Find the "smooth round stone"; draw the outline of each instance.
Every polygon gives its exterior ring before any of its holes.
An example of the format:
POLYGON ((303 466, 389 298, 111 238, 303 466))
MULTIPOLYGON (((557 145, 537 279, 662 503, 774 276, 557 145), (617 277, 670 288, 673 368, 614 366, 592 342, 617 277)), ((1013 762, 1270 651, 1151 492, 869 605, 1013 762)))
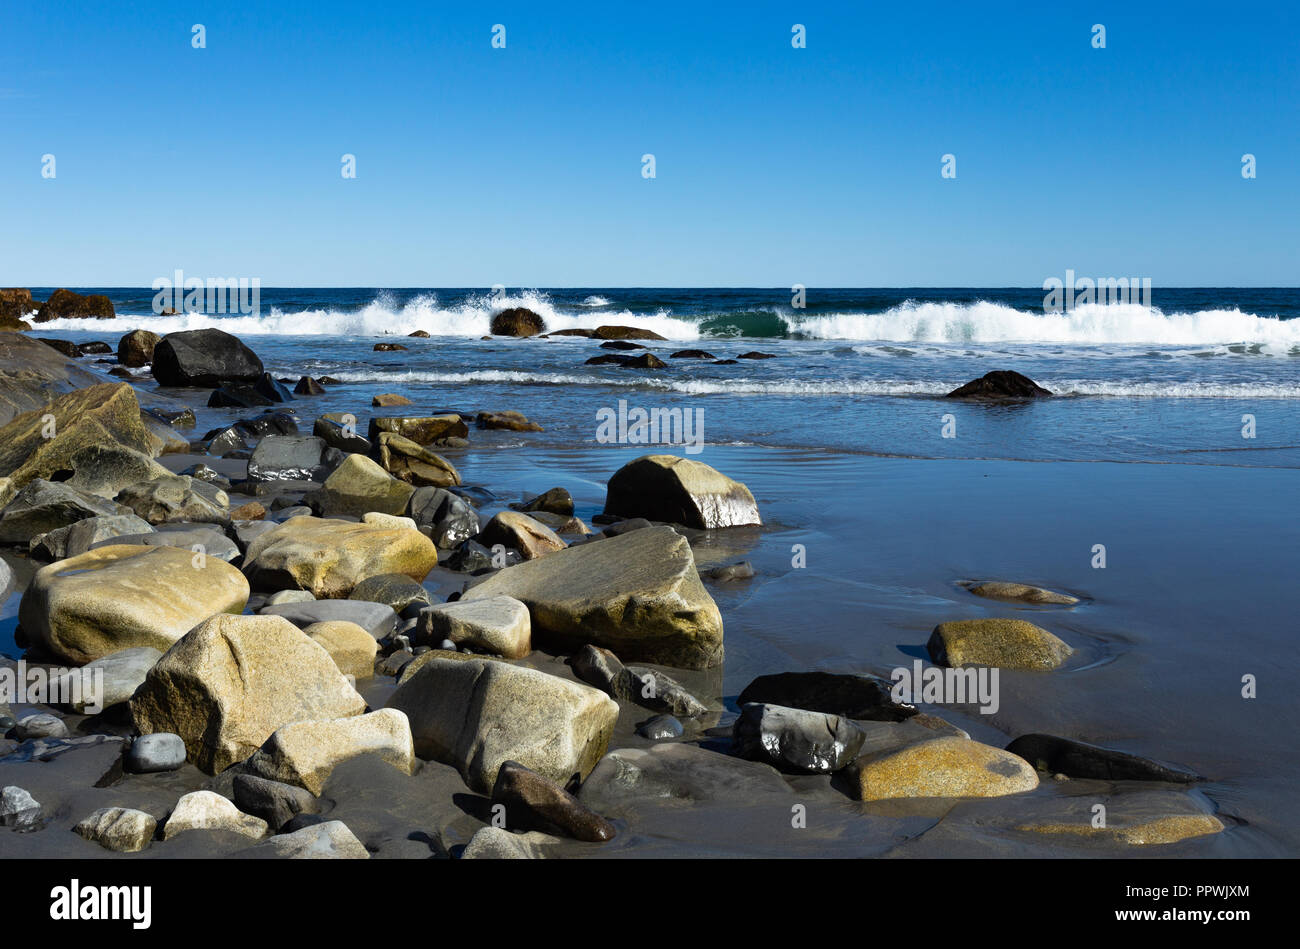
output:
POLYGON ((16 736, 21 740, 40 738, 66 738, 69 734, 67 727, 63 720, 56 715, 41 713, 27 716, 16 723, 16 736))
POLYGON ((460 650, 457 644, 448 639, 444 639, 440 644, 438 649, 454 652, 460 650))
POLYGON ((659 715, 639 724, 636 729, 636 734, 650 740, 659 741, 680 738, 684 732, 683 724, 675 717, 671 715, 659 715))
POLYGON ((124 763, 125 769, 132 773, 156 773, 176 770, 182 766, 186 759, 186 748, 180 736, 172 733, 155 733, 141 736, 135 740, 127 754, 124 763))

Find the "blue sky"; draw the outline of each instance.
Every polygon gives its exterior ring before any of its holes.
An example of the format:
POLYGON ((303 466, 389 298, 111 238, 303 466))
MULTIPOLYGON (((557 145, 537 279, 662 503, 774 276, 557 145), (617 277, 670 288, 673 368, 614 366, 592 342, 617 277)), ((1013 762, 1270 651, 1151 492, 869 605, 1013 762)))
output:
POLYGON ((5 3, 0 9, 0 220, 0 286, 146 286, 159 275, 258 277, 265 286, 1039 286, 1051 275, 1144 276, 1158 286, 1300 285, 1300 12, 1295 4, 1183 4, 755 3, 543 4, 315 3, 5 3), (807 26, 807 49, 791 48, 792 24, 807 26), (1258 178, 1241 178, 1242 154, 1256 155, 1258 178), (342 154, 357 156, 357 178, 340 177, 342 154), (957 178, 939 176, 944 153, 956 155, 957 178), (192 24, 205 24, 207 48, 191 48, 192 24), (641 177, 642 154, 655 154, 657 178, 641 177), (1092 48, 1092 24, 1105 24, 1107 48, 1092 48), (57 178, 41 178, 42 155, 55 155, 57 178), (490 46, 495 23, 506 25, 506 49, 490 46))

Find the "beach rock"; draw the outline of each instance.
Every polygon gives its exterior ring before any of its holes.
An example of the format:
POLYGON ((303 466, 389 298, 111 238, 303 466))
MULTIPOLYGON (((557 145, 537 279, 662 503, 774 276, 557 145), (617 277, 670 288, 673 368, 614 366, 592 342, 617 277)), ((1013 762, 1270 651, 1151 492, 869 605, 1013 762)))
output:
POLYGON ((400 480, 413 485, 443 487, 461 484, 461 476, 453 465, 434 452, 401 435, 381 431, 378 436, 379 462, 385 470, 400 480))
POLYGON ((225 492, 205 482, 181 475, 168 475, 123 488, 114 499, 151 524, 182 521, 225 525, 229 523, 229 499, 225 492))
POLYGON ((968 739, 957 737, 941 737, 858 759, 848 770, 853 797, 866 801, 902 798, 937 798, 996 797, 1033 790, 1039 785, 1036 771, 1017 755, 968 739))
POLYGON ((703 359, 712 360, 718 357, 701 349, 686 349, 672 353, 669 358, 678 359, 703 359))
POLYGON ((608 483, 604 514, 630 518, 639 517, 703 529, 762 524, 756 502, 746 485, 729 478, 706 464, 673 455, 647 455, 626 464, 615 473, 608 483))
POLYGON ((555 514, 543 511, 531 511, 529 516, 546 526, 558 534, 590 535, 591 531, 583 521, 577 517, 555 514))
POLYGON ((491 551, 474 540, 466 540, 456 547, 443 565, 452 570, 476 574, 480 571, 510 566, 523 562, 519 553, 515 550, 491 551))
POLYGON ((674 740, 683 736, 684 728, 680 720, 671 715, 658 715, 638 724, 636 728, 636 735, 652 741, 674 740))
POLYGON ((77 349, 80 355, 105 355, 113 352, 113 348, 103 341, 93 341, 89 342, 77 344, 77 349))
POLYGON ((600 348, 621 351, 630 351, 647 348, 643 344, 620 340, 610 340, 600 344, 600 348))
POLYGON ((343 674, 351 676, 358 680, 372 677, 378 648, 378 639, 359 624, 343 620, 332 620, 314 623, 303 628, 303 632, 325 649, 343 674))
POLYGON ((233 783, 234 802, 239 810, 264 820, 274 832, 279 832, 282 827, 300 814, 319 814, 321 807, 319 800, 304 788, 251 774, 242 773, 235 776, 233 783))
POLYGON ((13 544, 28 544, 33 537, 67 527, 84 519, 121 513, 122 507, 112 502, 78 490, 63 483, 35 479, 22 488, 4 508, 0 516, 0 543, 13 544))
POLYGON ((698 578, 689 542, 667 526, 644 529, 596 543, 569 548, 500 571, 467 591, 461 601, 504 595, 523 601, 530 610, 534 642, 550 643, 571 651, 586 643, 608 647, 622 657, 682 668, 701 669, 721 663, 723 630, 720 612, 698 578))
POLYGON ((537 335, 545 330, 545 324, 543 318, 535 312, 523 307, 515 307, 500 311, 491 318, 490 333, 495 336, 525 337, 537 335))
MULTIPOLYGON (((312 602, 316 599, 310 591, 302 590, 284 590, 268 595, 262 605, 264 607, 293 603, 312 602)), ((272 524, 268 526, 274 527, 276 525, 272 524)))
POLYGON ((371 441, 357 433, 355 426, 355 417, 349 417, 353 420, 349 423, 345 415, 336 413, 318 418, 313 425, 313 434, 322 439, 331 447, 347 452, 368 455, 372 449, 371 441))
POLYGON ((542 426, 529 420, 523 414, 513 410, 498 412, 479 412, 476 417, 476 426, 480 429, 492 429, 516 431, 545 431, 542 426))
POLYGON ((305 589, 322 598, 347 597, 361 580, 378 574, 399 573, 421 582, 437 563, 437 550, 431 541, 417 530, 300 516, 292 518, 256 538, 246 551, 244 571, 253 587, 260 590, 305 589))
POLYGON ((353 716, 363 713, 366 704, 344 677, 326 650, 282 617, 218 615, 198 625, 175 644, 154 667, 130 703, 134 723, 142 735, 166 730, 182 736, 189 760, 205 773, 214 774, 249 756, 276 730, 292 722, 353 716))
POLYGON ((241 858, 302 859, 369 859, 370 855, 364 846, 343 822, 335 820, 321 822, 279 835, 237 854, 241 858))
POLYGON ((186 761, 187 751, 184 740, 178 734, 163 732, 140 735, 132 743, 124 758, 123 765, 125 771, 136 774, 159 773, 174 771, 182 767, 186 761))
POLYGON ((708 708, 668 674, 639 666, 625 666, 612 651, 586 644, 571 657, 570 664, 577 677, 621 701, 628 701, 654 711, 663 711, 687 718, 702 715, 708 708))
POLYGON ((982 618, 941 623, 936 626, 927 644, 927 650, 936 664, 954 667, 977 665, 1030 670, 1050 670, 1059 667, 1075 650, 1049 632, 1025 620, 982 618))
POLYGON ((111 319, 115 317, 114 307, 108 297, 101 294, 83 295, 61 288, 54 291, 45 303, 41 304, 31 322, 44 323, 55 319, 78 318, 111 319))
POLYGON ((171 547, 117 545, 101 547, 47 566, 36 572, 19 605, 19 620, 26 634, 55 656, 80 665, 129 648, 146 647, 167 650, 198 623, 216 614, 242 611, 249 595, 249 584, 236 568, 214 557, 198 567, 193 552, 171 547))
POLYGON ((250 409, 273 405, 274 401, 261 393, 252 385, 227 384, 211 392, 207 403, 207 407, 250 409))
POLYGON ((87 446, 119 445, 149 454, 153 442, 140 417, 140 407, 128 382, 110 382, 72 391, 33 411, 21 413, 0 430, 0 477, 8 477, 8 486, 0 492, 0 504, 7 503, 19 489, 38 477, 55 481, 55 474, 70 470, 70 460, 87 446))
POLYGON ((37 310, 39 305, 32 300, 30 289, 24 288, 0 288, 0 329, 30 329, 30 325, 23 322, 23 318, 37 310))
POLYGON ((511 511, 502 511, 494 516, 483 529, 476 539, 481 544, 490 548, 498 544, 519 551, 524 560, 532 560, 566 548, 565 542, 546 526, 522 513, 511 511))
POLYGON ((993 371, 948 393, 945 398, 984 400, 1025 399, 1052 396, 1051 392, 1035 383, 1027 377, 1015 371, 993 371))
POLYGON ((297 421, 292 413, 282 410, 267 410, 260 415, 249 418, 239 420, 236 424, 240 429, 255 437, 263 437, 269 435, 292 435, 298 433, 297 421))
POLYGON ((1072 605, 1079 602, 1078 598, 1038 587, 1018 583, 990 581, 968 586, 970 592, 981 597, 1035 604, 1056 605, 1072 605))
POLYGON ((139 852, 147 847, 153 838, 157 824, 155 818, 140 810, 121 807, 107 807, 98 809, 79 822, 73 829, 81 837, 110 851, 125 853, 139 852))
POLYGON ((603 842, 613 839, 617 831, 611 823, 584 805, 575 797, 553 781, 514 761, 506 761, 501 764, 491 795, 492 803, 504 805, 507 825, 514 829, 536 830, 553 834, 560 834, 586 842, 603 842))
POLYGON ((264 372, 263 364, 254 352, 236 337, 217 329, 210 328, 169 333, 155 345, 151 372, 161 386, 214 388, 230 383, 251 383, 257 381, 264 372))
POLYGON ((237 426, 231 426, 224 429, 219 429, 208 433, 196 450, 204 450, 213 455, 223 456, 235 452, 246 451, 248 447, 244 437, 244 432, 237 426))
MULTIPOLYGON (((216 527, 204 527, 186 528, 184 524, 160 525, 161 529, 132 535, 121 535, 96 542, 91 545, 92 550, 111 545, 165 546, 179 548, 194 553, 232 563, 241 556, 238 546, 216 527), (186 529, 173 530, 172 527, 181 527, 186 529)), ((202 565, 196 561, 196 566, 202 565)))
POLYGON ((808 710, 859 720, 898 722, 915 716, 918 712, 912 705, 896 702, 891 695, 894 683, 876 676, 817 672, 788 672, 761 676, 752 681, 739 695, 736 704, 760 703, 808 710))
POLYGON ((389 342, 374 343, 373 351, 382 352, 406 351, 409 349, 405 345, 389 342))
POLYGON ((831 773, 841 770, 855 759, 865 740, 864 732, 846 718, 824 713, 766 704, 752 703, 743 706, 733 729, 736 754, 742 758, 765 761, 784 771, 812 773, 831 773))
POLYGON ((139 368, 152 363, 155 347, 162 337, 158 334, 147 330, 137 329, 126 333, 119 341, 117 351, 118 360, 121 365, 132 368, 139 368))
POLYGON ((326 390, 318 381, 309 376, 302 376, 293 389, 295 395, 302 395, 315 396, 325 394, 326 390))
POLYGON ((253 451, 248 463, 247 472, 248 480, 256 482, 276 482, 290 480, 323 482, 344 460, 344 454, 337 449, 330 448, 324 440, 315 436, 281 436, 271 435, 262 439, 253 451))
POLYGON ((397 623, 397 614, 387 604, 358 600, 321 599, 308 602, 285 603, 263 606, 258 614, 284 617, 302 630, 323 622, 347 622, 361 627, 375 640, 383 639, 393 632, 397 623))
POLYGON ((72 358, 80 358, 82 355, 76 345, 70 341, 56 338, 52 338, 36 337, 40 342, 67 357, 72 358))
POLYGON ((294 401, 293 395, 284 384, 269 373, 265 372, 253 383, 253 390, 272 403, 286 403, 294 401))
POLYGON ((413 417, 375 416, 370 419, 368 430, 368 438, 373 443, 377 443, 381 433, 387 432, 399 435, 412 441, 421 446, 426 446, 451 438, 466 438, 468 434, 468 426, 458 414, 443 414, 433 416, 413 417))
POLYGON ((509 505, 512 509, 526 513, 547 512, 568 517, 574 514, 574 501, 568 491, 561 487, 555 487, 524 502, 519 502, 509 505))
POLYGON ((456 645, 513 659, 524 658, 531 650, 531 626, 528 608, 521 602, 506 595, 475 600, 465 600, 428 607, 419 613, 417 629, 421 642, 437 644, 446 639, 456 645))
POLYGON ((557 842, 556 838, 540 832, 516 833, 494 826, 485 826, 476 831, 460 853, 460 859, 543 859, 547 845, 557 842))
POLYGON ((32 739, 67 738, 69 733, 66 723, 56 715, 45 713, 39 713, 26 716, 18 720, 13 729, 15 737, 20 741, 26 741, 32 739))
POLYGON ((791 796, 791 787, 776 769, 765 763, 732 757, 691 744, 669 742, 638 749, 624 748, 611 752, 602 759, 582 785, 577 799, 599 812, 614 810, 625 804, 640 806, 648 799, 666 799, 686 802, 731 801, 753 801, 760 795, 791 796))
POLYGON ((57 685, 62 694, 73 697, 68 707, 80 714, 86 714, 87 698, 97 698, 99 706, 106 708, 128 701, 162 653, 159 649, 145 646, 120 650, 92 661, 76 670, 71 670, 55 679, 54 683, 62 683, 64 679, 68 679, 67 686, 57 685), (89 681, 88 676, 100 676, 100 690, 98 696, 87 695, 85 689, 73 689, 73 681, 79 677, 83 685, 89 681))
POLYGON ((421 338, 426 339, 431 338, 431 334, 424 330, 417 330, 407 334, 409 338, 421 338))
POLYGON ((776 354, 765 353, 758 351, 751 351, 737 355, 736 359, 763 360, 768 359, 777 358, 776 354))
POLYGON ((1045 734, 1029 734, 1017 738, 1007 745, 1007 751, 1023 758, 1040 771, 1065 774, 1069 777, 1116 781, 1122 780, 1155 781, 1188 784, 1203 780, 1201 776, 1184 769, 1174 768, 1143 757, 1082 742, 1045 734))
POLYGON ((666 341, 665 337, 653 331, 640 327, 617 325, 601 325, 594 330, 594 338, 605 340, 653 340, 666 341))
POLYGON ((175 430, 169 422, 148 411, 141 411, 141 418, 150 438, 150 453, 157 455, 187 453, 193 451, 190 442, 175 430))
POLYGON ((0 827, 9 827, 20 831, 34 829, 41 823, 41 805, 24 788, 11 785, 0 789, 0 827))
POLYGON ((471 790, 488 794, 504 761, 515 761, 563 785, 575 775, 584 778, 604 753, 618 715, 618 705, 599 691, 543 672, 496 661, 466 657, 462 659, 439 658, 426 663, 400 683, 387 705, 408 714, 417 754, 456 767, 471 790))
POLYGON ((372 407, 390 407, 411 405, 414 403, 410 399, 399 394, 392 393, 376 394, 372 399, 372 407))
POLYGON ((394 612, 401 613, 411 608, 421 608, 432 604, 429 592, 422 585, 404 575, 398 574, 381 574, 363 579, 350 593, 349 599, 383 604, 391 608, 394 612))
POLYGON ((171 472, 153 460, 151 455, 123 446, 110 443, 84 447, 70 457, 67 464, 71 476, 64 479, 65 484, 78 490, 111 500, 122 488, 138 483, 170 476, 171 472))
POLYGON ((325 480, 321 488, 313 497, 313 507, 319 506, 322 515, 347 515, 358 516, 374 511, 390 514, 403 514, 413 492, 411 485, 393 477, 375 461, 358 454, 350 454, 325 480))
POLYGON ((182 795, 163 826, 163 839, 168 840, 183 832, 195 830, 227 831, 256 839, 267 836, 269 829, 265 821, 242 812, 228 799, 212 791, 201 790, 182 795))
POLYGON ((416 766, 411 730, 405 714, 396 709, 386 708, 369 714, 326 721, 309 721, 293 723, 277 729, 248 760, 246 766, 250 774, 304 788, 314 795, 319 796, 333 769, 345 760, 365 754, 374 754, 406 775, 412 774, 416 766))
POLYGON ((232 521, 261 521, 266 517, 267 513, 265 508, 261 503, 254 501, 239 506, 230 510, 230 514, 232 521))
POLYGON ((450 550, 480 532, 480 520, 472 504, 460 497, 442 488, 425 486, 417 488, 409 501, 407 513, 439 548, 450 550))

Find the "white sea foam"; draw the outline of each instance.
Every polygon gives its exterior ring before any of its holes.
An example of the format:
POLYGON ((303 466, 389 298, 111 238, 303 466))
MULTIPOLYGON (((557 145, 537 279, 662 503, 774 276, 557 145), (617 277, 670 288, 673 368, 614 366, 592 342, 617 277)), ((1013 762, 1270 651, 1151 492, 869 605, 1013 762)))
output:
MULTIPOLYGON (((608 325, 632 325, 655 332, 671 340, 693 341, 700 335, 694 322, 662 312, 649 316, 609 310, 587 314, 567 314, 556 309, 546 294, 528 290, 508 297, 475 296, 452 308, 442 307, 433 293, 419 296, 400 306, 391 293, 382 293, 365 306, 355 311, 320 308, 286 311, 273 306, 268 314, 241 316, 184 313, 174 316, 120 314, 116 324, 123 328, 145 328, 160 334, 202 328, 215 327, 239 336, 273 335, 288 336, 353 336, 372 337, 385 334, 407 335, 420 329, 434 336, 473 338, 489 334, 491 314, 508 307, 526 307, 542 316, 547 331, 608 325)), ((83 331, 87 329, 87 320, 58 319, 40 325, 47 330, 83 331)))
POLYGON ((1005 342, 1187 346, 1241 343, 1266 345, 1271 350, 1284 352, 1300 346, 1300 320, 1283 321, 1273 317, 1262 317, 1235 309, 1216 309, 1187 313, 1163 313, 1157 308, 1134 304, 1087 304, 1063 313, 1030 312, 991 302, 959 303, 919 303, 911 301, 878 313, 847 313, 805 317, 783 316, 792 335, 831 340, 874 340, 913 343, 966 344, 1005 342))

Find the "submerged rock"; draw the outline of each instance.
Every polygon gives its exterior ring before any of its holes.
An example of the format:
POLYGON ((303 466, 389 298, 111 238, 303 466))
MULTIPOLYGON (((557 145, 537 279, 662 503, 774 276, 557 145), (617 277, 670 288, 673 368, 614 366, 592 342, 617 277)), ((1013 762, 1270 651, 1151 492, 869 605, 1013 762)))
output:
POLYGON ((1042 588, 1019 583, 994 581, 987 581, 967 586, 970 592, 981 597, 1034 604, 1073 605, 1079 602, 1078 598, 1042 588))
POLYGON ((570 548, 502 570, 465 592, 462 601, 505 595, 521 601, 530 609, 534 642, 551 643, 562 649, 575 649, 586 643, 608 647, 626 658, 685 668, 705 668, 721 662, 723 633, 721 614, 698 577, 689 543, 670 527, 656 527, 570 548))
POLYGON ((766 704, 752 703, 743 706, 733 730, 736 754, 743 758, 766 761, 782 770, 812 773, 829 773, 841 770, 855 759, 865 740, 865 734, 848 719, 824 713, 766 704))
POLYGON ((858 759, 849 769, 854 797, 866 801, 900 798, 950 798, 1002 796, 1032 790, 1038 786, 1037 772, 1019 756, 972 740, 958 737, 941 737, 858 759))
POLYGON ((673 455, 647 455, 630 462, 619 469, 609 481, 604 513, 628 518, 639 517, 702 529, 761 524, 756 501, 746 486, 729 478, 706 464, 673 455))
POLYGON ((512 509, 525 513, 546 512, 558 515, 572 516, 574 512, 574 501, 568 491, 561 487, 555 487, 524 502, 517 502, 510 505, 512 509))
POLYGON ((290 722, 360 715, 366 706, 326 651, 285 619, 272 616, 221 616, 206 620, 180 639, 156 664, 130 702, 133 721, 142 734, 164 731, 176 733, 185 741, 188 761, 212 775, 249 756, 277 729, 290 722))
POLYGON ((636 728, 636 735, 654 741, 672 740, 683 736, 684 728, 680 720, 671 715, 658 715, 638 724, 636 728))
POLYGON ((617 704, 598 690, 545 673, 496 661, 468 657, 433 659, 402 680, 387 705, 408 715, 417 753, 455 767, 472 790, 487 794, 497 779, 498 771, 504 761, 515 761, 559 783, 567 783, 574 774, 585 778, 605 750, 619 712, 617 704))
POLYGON ((490 333, 495 336, 526 337, 537 335, 545 330, 545 324, 543 318, 535 312, 523 307, 513 307, 498 312, 491 318, 490 333))
POLYGON ((1025 620, 982 618, 941 623, 934 630, 927 644, 930 656, 936 664, 954 667, 977 665, 1030 670, 1050 670, 1059 667, 1075 650, 1051 633, 1025 620))
POLYGON ((1106 780, 1129 780, 1169 782, 1186 784, 1204 780, 1201 776, 1186 770, 1171 767, 1143 757, 1082 742, 1045 734, 1029 734, 1017 738, 1008 745, 1006 750, 1023 758, 1039 770, 1064 774, 1070 777, 1106 780))
POLYGON ((944 397, 949 398, 980 400, 998 400, 1035 398, 1052 396, 1050 391, 1038 385, 1026 376, 1014 371, 993 371, 950 392, 944 397))
POLYGON ((476 426, 481 429, 497 429, 524 432, 544 430, 542 426, 529 420, 523 414, 513 410, 508 410, 499 412, 479 412, 476 416, 476 426))

